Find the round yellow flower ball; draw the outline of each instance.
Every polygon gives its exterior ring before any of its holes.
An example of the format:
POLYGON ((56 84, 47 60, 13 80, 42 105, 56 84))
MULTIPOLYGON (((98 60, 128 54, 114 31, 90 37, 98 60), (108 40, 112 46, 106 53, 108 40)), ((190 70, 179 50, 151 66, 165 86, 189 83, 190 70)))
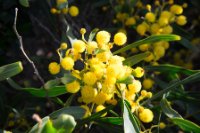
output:
POLYGON ((79 13, 79 10, 77 6, 71 6, 69 9, 69 13, 72 17, 76 17, 79 13))
POLYGON ((58 63, 54 62, 53 62, 49 64, 49 72, 54 75, 59 73, 60 71, 60 65, 58 63))
POLYGON ((133 71, 134 72, 134 76, 138 78, 141 78, 144 74, 144 69, 140 67, 136 67, 133 71))
POLYGON ((125 23, 125 25, 130 26, 136 24, 136 21, 134 17, 131 17, 127 19, 125 23))
POLYGON ((187 22, 187 20, 185 16, 183 15, 181 15, 176 18, 176 22, 177 24, 182 26, 186 24, 187 22))
POLYGON ((152 111, 149 109, 144 109, 143 111, 139 113, 139 118, 142 122, 147 123, 151 122, 152 121, 154 116, 152 111))
POLYGON ((164 129, 166 126, 167 125, 163 122, 160 122, 159 125, 160 129, 164 129))
POLYGON ((97 93, 97 90, 91 86, 86 86, 88 85, 84 86, 81 90, 82 101, 87 104, 93 102, 95 97, 96 97, 97 93))
POLYGON ((154 13, 150 12, 148 12, 147 14, 146 12, 145 19, 149 22, 153 22, 151 23, 155 22, 155 20, 156 18, 154 13))
POLYGON ((136 29, 137 32, 142 36, 146 33, 147 29, 147 27, 143 24, 139 24, 136 29))
POLYGON ((86 83, 88 85, 94 85, 96 83, 97 79, 97 78, 94 72, 88 72, 84 74, 83 79, 84 83, 86 83))
POLYGON ((110 41, 110 37, 111 37, 109 32, 105 31, 99 31, 96 35, 96 40, 98 44, 102 45, 106 44, 110 41))
POLYGON ((66 57, 61 60, 61 66, 64 68, 62 69, 68 70, 72 70, 74 66, 74 60, 70 57, 66 57))
POLYGON ((144 79, 142 83, 144 89, 148 89, 152 88, 152 87, 154 83, 154 81, 148 78, 146 79, 144 79))
POLYGON ((86 48, 86 44, 81 40, 77 40, 72 44, 74 45, 72 45, 74 49, 80 53, 84 52, 86 48))
POLYGON ((121 46, 125 44, 127 40, 127 38, 125 34, 121 32, 119 32, 115 34, 114 37, 114 43, 119 46, 121 46))
POLYGON ((77 93, 80 89, 80 83, 77 81, 73 81, 73 82, 66 84, 66 88, 67 92, 72 93, 77 93))
POLYGON ((174 4, 174 6, 173 4, 170 8, 170 12, 171 12, 178 15, 182 14, 183 10, 182 6, 174 4))

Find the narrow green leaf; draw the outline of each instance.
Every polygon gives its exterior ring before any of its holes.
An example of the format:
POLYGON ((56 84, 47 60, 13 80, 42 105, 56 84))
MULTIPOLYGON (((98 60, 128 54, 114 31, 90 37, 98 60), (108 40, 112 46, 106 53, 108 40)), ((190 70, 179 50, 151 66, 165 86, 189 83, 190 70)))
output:
POLYGON ((100 29, 96 28, 92 30, 89 36, 88 41, 89 42, 91 42, 94 38, 96 34, 99 30, 100 29))
POLYGON ((54 102, 62 106, 64 106, 64 102, 58 97, 54 97, 52 98, 51 98, 54 102))
POLYGON ((194 82, 195 81, 199 81, 200 79, 200 72, 193 74, 190 76, 189 76, 186 78, 182 80, 180 80, 172 84, 171 84, 167 87, 165 87, 167 88, 163 90, 154 95, 153 96, 153 97, 143 102, 142 105, 143 105, 155 99, 160 97, 164 94, 177 87, 181 85, 181 84, 185 84, 194 82))
POLYGON ((97 121, 99 121, 112 124, 117 125, 122 125, 123 124, 123 120, 122 117, 105 117, 101 118, 97 121))
POLYGON ((18 74, 21 72, 22 72, 23 68, 22 63, 20 61, 6 65, 0 67, 0 81, 5 80, 7 78, 9 78, 18 74))
POLYGON ((190 40, 191 38, 192 40, 193 35, 188 32, 185 30, 180 26, 174 23, 173 25, 172 23, 173 31, 174 33, 181 36, 182 37, 183 37, 190 40))
POLYGON ((11 78, 7 78, 7 83, 8 81, 9 85, 15 89, 19 90, 23 88, 13 80, 11 78))
POLYGON ((163 98, 160 103, 162 110, 166 116, 169 116, 167 117, 172 118, 177 117, 182 118, 180 114, 178 114, 178 112, 173 109, 172 108, 169 104, 167 100, 168 99, 163 98))
POLYGON ((50 118, 54 119, 58 117, 59 115, 63 114, 67 114, 71 115, 76 119, 80 119, 84 116, 85 112, 85 109, 84 109, 79 106, 71 106, 69 107, 65 107, 60 109, 56 111, 55 111, 49 115, 50 117, 50 118))
POLYGON ((45 89, 49 89, 54 87, 60 84, 60 79, 56 79, 52 80, 49 80, 49 81, 45 83, 44 87, 45 89))
POLYGON ((123 64, 130 66, 132 66, 138 63, 144 59, 149 56, 150 53, 149 52, 145 52, 145 53, 138 54, 127 58, 123 61, 123 64))
POLYGON ((19 2, 22 6, 27 7, 29 7, 29 0, 19 0, 19 2))
POLYGON ((183 131, 196 133, 200 133, 200 127, 196 124, 188 120, 183 119, 179 118, 171 118, 170 120, 175 124, 179 126, 183 131))
POLYGON ((131 112, 129 108, 123 99, 123 116, 124 124, 123 122, 124 128, 124 133, 132 133, 132 132, 136 133, 140 133, 140 129, 138 123, 136 119, 131 112))
POLYGON ((172 34, 166 34, 168 35, 163 34, 161 35, 153 35, 146 38, 133 43, 129 44, 122 48, 114 52, 114 54, 117 54, 131 49, 132 48, 138 47, 140 45, 145 44, 149 44, 160 41, 174 41, 182 39, 180 37, 180 36, 172 34))
POLYGON ((186 69, 182 67, 169 64, 161 64, 163 65, 153 66, 146 66, 144 69, 148 71, 156 71, 168 73, 179 73, 187 75, 191 75, 196 73, 199 72, 200 72, 200 70, 194 70, 186 69))
POLYGON ((71 96, 69 96, 69 97, 66 101, 64 105, 66 107, 70 106, 75 96, 75 94, 71 94, 71 96))
POLYGON ((194 51, 196 51, 198 48, 190 43, 190 41, 183 37, 181 37, 181 40, 179 42, 180 44, 184 46, 184 47, 194 51))
POLYGON ((68 93, 67 92, 65 86, 57 86, 46 90, 43 88, 24 88, 20 90, 25 91, 29 93, 34 96, 39 97, 46 97, 48 94, 48 97, 54 97, 64 94, 68 93))

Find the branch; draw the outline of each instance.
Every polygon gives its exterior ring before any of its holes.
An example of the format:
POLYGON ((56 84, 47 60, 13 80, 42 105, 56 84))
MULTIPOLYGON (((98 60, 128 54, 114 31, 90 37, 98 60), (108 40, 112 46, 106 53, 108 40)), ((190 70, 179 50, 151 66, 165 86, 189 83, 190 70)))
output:
POLYGON ((19 41, 20 47, 20 49, 28 61, 32 66, 34 70, 34 74, 35 74, 44 86, 45 83, 43 79, 40 75, 39 72, 36 67, 34 63, 27 55, 24 49, 23 44, 22 37, 18 32, 16 27, 17 19, 18 12, 18 8, 15 8, 15 17, 13 27, 15 33, 19 41))

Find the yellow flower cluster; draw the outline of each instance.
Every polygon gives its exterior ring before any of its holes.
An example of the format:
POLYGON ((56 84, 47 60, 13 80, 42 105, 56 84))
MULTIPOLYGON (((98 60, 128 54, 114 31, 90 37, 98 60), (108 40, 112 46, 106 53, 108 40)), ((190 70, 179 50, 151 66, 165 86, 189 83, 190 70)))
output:
MULTIPOLYGON (((155 7, 154 11, 151 10, 151 6, 149 5, 145 6, 148 11, 145 15, 144 20, 141 24, 137 25, 136 30, 141 36, 147 35, 148 34, 152 35, 163 34, 171 34, 173 31, 171 24, 176 22, 177 24, 182 26, 186 24, 187 22, 186 18, 183 14, 182 16, 183 11, 183 7, 181 5, 173 4, 173 2, 166 2, 162 3, 162 6, 159 2, 159 0, 156 0, 157 3, 154 4, 158 7, 155 7), (163 9, 159 12, 158 13, 158 9, 163 9)), ((145 51, 149 51, 151 52, 149 56, 144 60, 147 62, 156 61, 158 60, 165 55, 166 51, 169 47, 169 43, 164 41, 160 41, 150 45, 148 44, 144 44, 139 46, 139 50, 144 52, 145 51)))
POLYGON ((67 7, 68 3, 67 0, 56 0, 56 7, 51 8, 50 11, 52 14, 60 14, 60 13, 64 14, 68 14, 68 13, 73 17, 74 17, 78 16, 79 12, 79 10, 77 6, 70 6, 68 9, 68 5, 67 7))
MULTIPOLYGON (((77 40, 73 42, 72 47, 73 48, 67 49, 66 43, 62 43, 58 51, 59 56, 60 54, 60 64, 53 62, 49 64, 49 70, 51 74, 58 74, 61 68, 67 71, 70 71, 72 76, 76 77, 74 80, 66 83, 66 88, 67 92, 72 93, 76 93, 80 92, 80 97, 78 98, 78 102, 83 103, 82 107, 87 110, 86 116, 91 114, 93 110, 93 107, 96 107, 95 111, 97 112, 103 110, 107 104, 117 105, 117 97, 122 97, 122 92, 125 98, 129 101, 132 107, 132 111, 138 111, 141 107, 139 104, 140 101, 146 98, 150 98, 153 93, 142 90, 141 92, 142 85, 140 81, 133 78, 141 78, 144 74, 144 70, 140 67, 132 68, 123 64, 124 58, 120 56, 112 54, 111 49, 114 45, 121 46, 125 44, 127 40, 126 34, 119 32, 114 35, 113 42, 111 42, 111 34, 106 31, 101 31, 97 32, 96 37, 96 41, 86 41, 84 37, 86 30, 81 28, 80 32, 82 35, 82 40, 77 40), (73 67, 77 60, 81 60, 84 64, 84 68, 81 70, 77 70, 73 67), (66 51, 66 53, 63 58, 59 52, 66 51), (126 83, 126 79, 130 79, 132 80, 126 83), (140 95, 137 99, 136 95, 140 95)), ((153 114, 151 117, 147 119, 142 117, 141 120, 144 122, 151 122, 153 118, 153 114)), ((143 116, 142 114, 146 114, 146 111, 138 115, 143 116)))

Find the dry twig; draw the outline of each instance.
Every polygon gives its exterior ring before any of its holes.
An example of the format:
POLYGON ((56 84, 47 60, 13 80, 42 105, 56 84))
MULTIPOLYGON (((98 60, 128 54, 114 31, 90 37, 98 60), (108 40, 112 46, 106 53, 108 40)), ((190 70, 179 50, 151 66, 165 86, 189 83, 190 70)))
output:
POLYGON ((34 70, 34 74, 35 74, 44 86, 45 83, 43 79, 40 75, 39 72, 34 63, 27 55, 24 49, 23 44, 22 36, 18 33, 16 26, 17 21, 18 9, 19 8, 15 8, 15 17, 13 27, 15 33, 19 41, 20 47, 20 49, 28 61, 32 66, 34 70))

